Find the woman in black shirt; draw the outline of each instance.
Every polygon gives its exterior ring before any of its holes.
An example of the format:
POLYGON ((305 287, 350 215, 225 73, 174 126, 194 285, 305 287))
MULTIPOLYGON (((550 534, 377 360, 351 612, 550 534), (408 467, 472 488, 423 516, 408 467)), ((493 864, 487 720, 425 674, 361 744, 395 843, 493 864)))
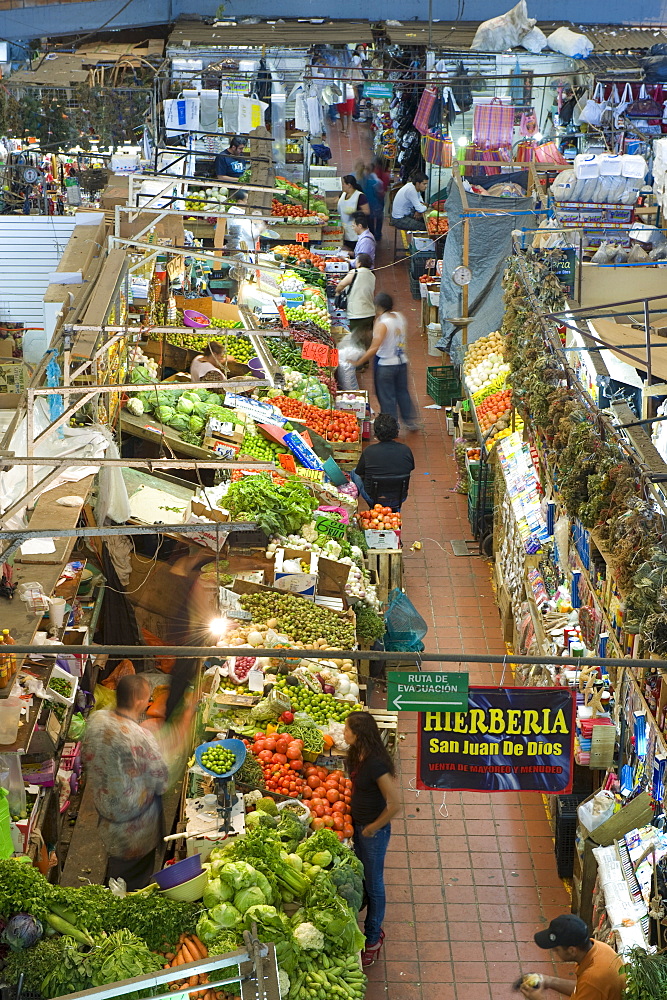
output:
POLYGON ((348 765, 353 784, 351 808, 354 830, 355 852, 363 864, 365 892, 368 900, 365 927, 366 945, 362 955, 362 966, 367 967, 376 962, 385 936, 382 927, 386 904, 384 880, 384 862, 391 831, 390 821, 400 810, 398 793, 394 779, 394 764, 381 739, 375 719, 368 712, 354 712, 347 717, 345 728, 345 739, 349 746, 348 765))

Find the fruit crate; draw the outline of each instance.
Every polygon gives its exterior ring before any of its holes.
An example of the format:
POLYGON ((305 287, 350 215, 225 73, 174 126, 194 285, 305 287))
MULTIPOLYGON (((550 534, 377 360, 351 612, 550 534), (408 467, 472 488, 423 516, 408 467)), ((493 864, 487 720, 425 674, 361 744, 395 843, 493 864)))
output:
MULTIPOLYGON (((479 470, 474 473, 468 469, 468 496, 477 507, 480 486, 479 481, 479 470)), ((494 479, 493 470, 489 469, 486 478, 486 486, 485 509, 492 510, 494 506, 494 479)))
POLYGON ((461 397, 461 383, 454 366, 436 366, 427 368, 426 392, 438 405, 449 406, 461 397))
POLYGON ((361 456, 362 449, 361 428, 360 428, 357 442, 330 442, 332 448, 334 461, 343 469, 352 470, 355 469, 361 456))

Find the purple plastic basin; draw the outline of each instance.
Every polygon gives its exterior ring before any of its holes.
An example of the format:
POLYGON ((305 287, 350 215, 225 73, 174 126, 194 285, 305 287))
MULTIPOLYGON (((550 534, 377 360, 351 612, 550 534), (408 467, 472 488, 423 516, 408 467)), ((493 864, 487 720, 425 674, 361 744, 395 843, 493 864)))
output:
POLYGON ((190 880, 202 872, 201 854, 196 854, 163 869, 152 876, 162 890, 176 887, 190 880))
POLYGON ((190 328, 201 329, 210 326, 211 321, 207 316, 195 310, 185 310, 183 315, 184 317, 184 324, 190 328))

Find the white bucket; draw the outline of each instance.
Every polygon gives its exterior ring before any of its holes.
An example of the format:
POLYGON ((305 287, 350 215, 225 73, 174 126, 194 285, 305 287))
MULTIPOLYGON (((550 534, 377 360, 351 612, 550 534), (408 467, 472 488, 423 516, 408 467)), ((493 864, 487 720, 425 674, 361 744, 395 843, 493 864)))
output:
POLYGON ((429 323, 426 328, 428 339, 428 356, 442 357, 442 352, 436 348, 436 343, 442 337, 441 325, 438 323, 429 323))

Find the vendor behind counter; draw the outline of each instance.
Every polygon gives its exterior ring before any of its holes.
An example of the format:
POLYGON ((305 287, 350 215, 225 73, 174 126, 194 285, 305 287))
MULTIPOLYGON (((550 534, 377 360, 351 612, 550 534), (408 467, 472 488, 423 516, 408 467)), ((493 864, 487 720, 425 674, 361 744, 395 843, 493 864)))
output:
POLYGON ((223 347, 220 343, 212 341, 203 352, 194 358, 190 366, 190 375, 193 382, 204 381, 222 381, 225 377, 223 368, 226 360, 226 355, 223 347))

